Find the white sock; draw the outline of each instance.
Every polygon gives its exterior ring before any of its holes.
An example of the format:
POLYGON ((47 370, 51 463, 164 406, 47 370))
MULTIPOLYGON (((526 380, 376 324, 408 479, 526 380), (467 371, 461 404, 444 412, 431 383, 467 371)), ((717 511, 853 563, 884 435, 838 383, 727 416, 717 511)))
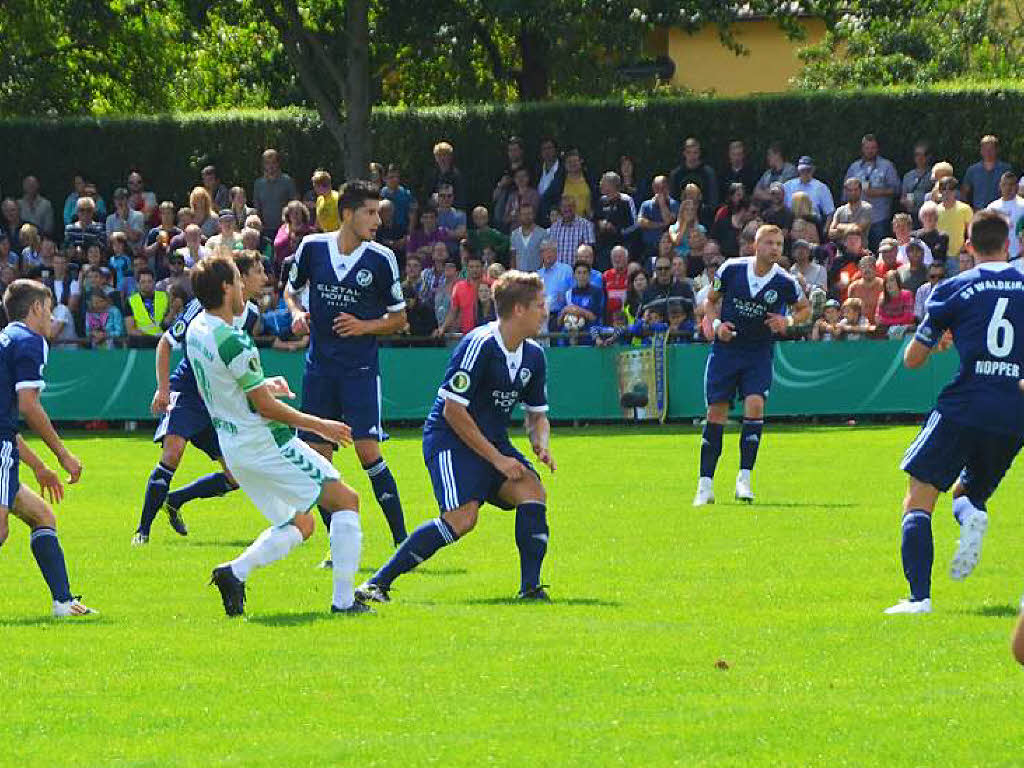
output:
POLYGON ((253 570, 270 564, 284 557, 303 541, 302 534, 296 526, 289 524, 278 528, 272 527, 264 530, 250 546, 240 555, 229 563, 233 572, 240 580, 245 581, 253 570))
POLYGON ((742 480, 749 484, 751 479, 751 470, 744 469, 740 469, 738 473, 738 480, 742 480))
POLYGON ((952 509, 956 519, 965 522, 972 516, 980 511, 972 503, 966 495, 955 498, 952 503, 952 509))
POLYGON ((340 510, 333 513, 330 525, 330 546, 333 565, 333 590, 332 605, 338 608, 349 608, 354 602, 354 581, 360 560, 362 535, 359 517, 353 510, 340 510))

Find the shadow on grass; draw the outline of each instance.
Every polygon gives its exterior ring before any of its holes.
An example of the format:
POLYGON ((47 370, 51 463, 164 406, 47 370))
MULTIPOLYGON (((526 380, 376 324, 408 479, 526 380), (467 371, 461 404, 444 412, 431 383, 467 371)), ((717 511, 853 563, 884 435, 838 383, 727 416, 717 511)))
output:
POLYGON ((539 601, 521 600, 511 597, 495 597, 491 598, 474 598, 458 602, 467 605, 490 605, 494 606, 501 605, 530 606, 587 606, 610 607, 621 607, 622 603, 615 601, 610 601, 597 598, 580 597, 574 598, 553 598, 550 603, 539 601))
MULTIPOLYGON (((425 568, 418 568, 410 572, 408 576, 424 575, 425 576, 454 576, 467 574, 468 570, 464 568, 435 568, 427 567, 425 568)), ((371 567, 363 566, 358 569, 359 573, 371 575, 375 573, 377 569, 371 567)))
POLYGON ((252 542, 252 540, 235 540, 223 541, 209 540, 205 541, 201 540, 195 540, 193 541, 182 542, 184 545, 194 547, 241 548, 247 548, 252 542))
POLYGON ((769 508, 773 507, 798 509, 803 508, 855 508, 861 505, 847 502, 839 502, 829 501, 817 502, 813 501, 799 502, 776 501, 770 502, 758 502, 751 504, 735 501, 737 502, 725 502, 722 506, 737 506, 751 508, 769 508))
POLYGON ((22 627, 45 626, 61 627, 75 625, 75 626, 102 625, 110 626, 110 622, 104 622, 101 616, 93 615, 88 617, 64 618, 58 618, 44 615, 45 616, 18 617, 6 618, 0 616, 0 627, 22 627))
POLYGON ((1005 604, 1003 605, 988 605, 969 609, 963 612, 966 614, 981 617, 1004 618, 1015 618, 1020 612, 1018 606, 1011 604, 1005 604))
POLYGON ((245 622, 274 627, 294 627, 332 619, 332 615, 326 611, 308 611, 310 612, 294 613, 254 614, 246 616, 245 622))

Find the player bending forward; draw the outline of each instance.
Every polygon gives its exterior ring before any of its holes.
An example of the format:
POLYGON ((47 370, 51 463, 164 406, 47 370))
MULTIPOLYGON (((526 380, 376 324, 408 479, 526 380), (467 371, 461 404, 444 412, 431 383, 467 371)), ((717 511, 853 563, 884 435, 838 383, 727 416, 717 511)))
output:
POLYGON ((30 546, 39 568, 51 592, 54 617, 70 617, 96 613, 72 595, 64 556, 57 537, 55 514, 44 499, 19 481, 19 466, 22 459, 33 471, 42 491, 55 503, 63 498, 63 485, 56 473, 46 467, 18 434, 19 411, 30 428, 37 433, 70 476, 69 483, 77 483, 82 473, 82 463, 69 452, 57 434, 40 402, 40 394, 44 386, 43 376, 48 350, 45 339, 50 333, 53 298, 49 288, 34 280, 18 279, 11 283, 4 293, 3 302, 10 324, 0 332, 0 546, 6 541, 9 531, 8 517, 11 512, 31 528, 30 546))
POLYGON ((539 577, 548 542, 545 490, 533 466, 510 443, 507 428, 515 404, 522 402, 532 448, 539 461, 556 470, 549 448, 550 427, 546 414, 546 360, 541 346, 530 339, 543 329, 547 316, 543 283, 539 276, 513 270, 505 273, 492 285, 498 320, 470 332, 457 345, 424 428, 423 453, 441 515, 421 525, 399 547, 390 560, 356 591, 360 599, 387 603, 392 582, 475 528, 480 506, 486 502, 504 509, 516 508, 515 537, 520 556, 521 580, 518 598, 532 600, 549 600, 539 577))
POLYGON ((721 453, 724 429, 733 398, 738 394, 744 401, 744 415, 740 438, 740 469, 736 480, 735 495, 738 500, 753 502, 751 478, 762 434, 765 400, 771 387, 774 334, 784 334, 795 322, 803 323, 811 310, 797 281, 777 264, 783 253, 783 233, 776 225, 762 225, 756 233, 754 257, 729 258, 719 267, 707 298, 705 323, 709 323, 714 340, 705 371, 705 391, 707 414, 700 455, 700 474, 694 507, 714 503, 713 477, 721 453), (794 314, 786 315, 786 306, 793 306, 794 314))
POLYGON ((290 426, 305 429, 345 446, 351 443, 351 432, 345 424, 306 415, 275 399, 279 396, 294 397, 283 377, 264 378, 258 352, 248 334, 233 325, 234 318, 242 313, 244 306, 241 274, 230 257, 219 255, 204 258, 194 269, 191 277, 194 292, 205 311, 192 320, 186 335, 186 351, 193 368, 200 394, 216 429, 226 465, 238 483, 271 524, 240 556, 213 569, 211 582, 219 588, 225 611, 230 617, 244 613, 245 583, 252 571, 280 559, 313 534, 315 518, 307 512, 318 503, 329 512, 332 554, 334 560, 332 612, 359 613, 370 610, 354 599, 353 586, 362 544, 356 492, 340 481, 336 469, 296 437, 290 426))
POLYGON ((950 331, 961 360, 958 376, 944 388, 925 424, 906 452, 901 467, 908 475, 908 488, 903 507, 901 558, 911 596, 884 611, 888 614, 931 613, 930 587, 934 552, 931 519, 937 496, 954 485, 953 513, 962 528, 950 573, 955 580, 966 578, 977 564, 988 520, 985 506, 1024 443, 1024 400, 1018 385, 1024 370, 1024 342, 1016 333, 1024 327, 1024 275, 1007 262, 1009 226, 1002 215, 992 210, 975 213, 969 232, 969 245, 977 266, 939 284, 928 299, 926 315, 903 357, 908 369, 923 366, 932 350, 949 347, 945 334, 950 331))

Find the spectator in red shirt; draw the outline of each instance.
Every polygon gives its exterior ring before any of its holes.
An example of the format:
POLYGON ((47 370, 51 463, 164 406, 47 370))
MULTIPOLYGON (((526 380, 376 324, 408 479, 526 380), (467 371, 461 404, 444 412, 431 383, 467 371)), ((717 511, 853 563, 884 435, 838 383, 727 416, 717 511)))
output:
POLYGON ((615 313, 621 310, 624 304, 628 285, 628 252, 624 246, 618 245, 612 248, 610 255, 612 267, 603 273, 603 284, 605 295, 605 311, 609 322, 615 313))
POLYGON ((880 331, 885 331, 891 336, 902 336, 906 331, 915 327, 914 304, 914 295, 908 290, 903 289, 898 271, 894 270, 887 273, 884 278, 884 291, 876 311, 876 324, 880 331))
POLYGON ((445 318, 440 330, 440 336, 453 331, 463 334, 470 332, 477 325, 476 312, 478 296, 477 291, 479 285, 482 281, 483 271, 483 264, 481 256, 476 253, 470 253, 465 260, 467 278, 457 281, 452 289, 451 308, 445 318))

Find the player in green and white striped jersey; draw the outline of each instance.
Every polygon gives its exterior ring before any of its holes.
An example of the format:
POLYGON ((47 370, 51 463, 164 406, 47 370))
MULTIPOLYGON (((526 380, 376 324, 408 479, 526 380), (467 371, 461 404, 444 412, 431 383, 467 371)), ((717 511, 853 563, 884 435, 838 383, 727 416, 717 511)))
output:
POLYGON ((186 353, 193 367, 201 396, 211 416, 229 471, 271 525, 238 557, 213 569, 211 582, 219 587, 226 613, 231 616, 244 613, 245 583, 252 571, 282 558, 313 534, 314 518, 308 511, 316 505, 331 512, 330 525, 334 585, 332 612, 362 613, 370 610, 355 599, 353 587, 361 549, 361 533, 356 492, 340 480, 337 469, 295 436, 293 428, 307 430, 341 445, 351 445, 351 431, 347 425, 305 414, 279 401, 277 397, 295 397, 283 377, 264 377, 258 351, 249 336, 231 323, 244 307, 241 277, 233 261, 227 256, 209 256, 192 269, 193 291, 205 309, 189 326, 186 336, 186 353))

